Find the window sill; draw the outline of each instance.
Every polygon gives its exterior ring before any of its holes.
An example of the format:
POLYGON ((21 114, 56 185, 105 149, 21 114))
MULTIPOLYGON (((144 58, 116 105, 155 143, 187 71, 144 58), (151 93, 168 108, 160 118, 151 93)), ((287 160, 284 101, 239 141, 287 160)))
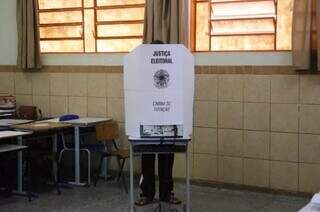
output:
MULTIPOLYGON (((195 61, 196 65, 211 66, 292 66, 292 55, 290 51, 284 51, 276 52, 272 51, 270 52, 201 52, 193 53, 195 57, 195 61)), ((92 53, 88 54, 74 53, 60 53, 52 54, 47 53, 42 55, 43 65, 67 65, 107 66, 123 66, 123 59, 126 53, 92 53)))

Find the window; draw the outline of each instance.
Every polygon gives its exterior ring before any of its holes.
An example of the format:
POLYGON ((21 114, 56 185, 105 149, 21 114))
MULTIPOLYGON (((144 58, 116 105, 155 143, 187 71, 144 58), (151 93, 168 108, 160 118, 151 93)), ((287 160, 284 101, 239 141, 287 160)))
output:
POLYGON ((291 50, 291 30, 292 20, 293 0, 204 0, 193 0, 193 29, 194 33, 193 38, 193 50, 198 51, 240 51, 291 50))
POLYGON ((39 24, 41 52, 122 52, 128 52, 134 48, 142 42, 144 11, 144 4, 145 0, 38 0, 39 8, 39 24))

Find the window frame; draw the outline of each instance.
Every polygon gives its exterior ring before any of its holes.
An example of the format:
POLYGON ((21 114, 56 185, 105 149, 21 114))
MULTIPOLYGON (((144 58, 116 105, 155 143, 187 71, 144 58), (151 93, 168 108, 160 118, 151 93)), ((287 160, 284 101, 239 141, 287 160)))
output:
POLYGON ((41 54, 118 54, 129 53, 125 51, 108 52, 104 52, 98 51, 97 41, 100 40, 117 39, 121 40, 122 39, 137 39, 135 38, 143 39, 143 34, 138 36, 98 36, 98 26, 101 25, 126 24, 143 24, 145 20, 133 20, 111 21, 98 21, 97 14, 97 10, 119 9, 132 8, 138 8, 145 7, 144 3, 137 4, 117 5, 102 6, 98 6, 97 0, 93 0, 93 7, 86 7, 83 0, 81 0, 81 7, 60 8, 44 9, 40 9, 39 4, 39 0, 37 0, 38 8, 37 14, 39 18, 40 13, 51 12, 60 12, 77 11, 81 11, 82 17, 82 21, 73 23, 60 23, 40 24, 40 20, 38 26, 38 30, 40 41, 44 41, 67 40, 81 40, 82 44, 83 52, 74 52, 70 51, 60 52, 41 52, 41 54), (82 32, 81 37, 72 37, 50 38, 40 38, 40 27, 54 27, 56 26, 82 26, 82 32), (94 35, 95 41, 95 52, 85 52, 85 28, 84 11, 87 9, 92 9, 94 13, 94 35))
POLYGON ((81 52, 67 52, 69 51, 63 52, 41 52, 41 54, 69 54, 74 53, 81 54, 85 53, 85 49, 84 24, 84 2, 85 1, 81 0, 81 7, 58 8, 44 9, 40 9, 39 0, 37 0, 37 9, 38 9, 37 13, 39 20, 38 27, 37 25, 40 40, 40 44, 41 46, 41 41, 49 41, 70 40, 80 40, 82 41, 82 45, 83 51, 81 52), (81 26, 82 30, 81 37, 74 37, 74 39, 71 38, 73 37, 50 38, 41 38, 40 33, 40 28, 43 27, 56 27, 58 26, 81 26), (69 11, 81 11, 82 21, 80 22, 73 22, 75 23, 69 22, 63 23, 59 23, 41 24, 40 21, 40 13, 53 12, 67 12, 69 11))

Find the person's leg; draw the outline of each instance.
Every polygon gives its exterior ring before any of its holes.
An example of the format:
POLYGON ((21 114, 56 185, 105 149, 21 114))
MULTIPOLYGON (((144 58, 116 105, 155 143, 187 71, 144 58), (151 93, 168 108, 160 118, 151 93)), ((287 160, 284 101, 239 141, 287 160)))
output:
POLYGON ((173 182, 172 173, 174 157, 174 154, 159 154, 158 170, 159 178, 159 196, 160 200, 167 201, 168 201, 171 195, 171 193, 173 190, 173 182))
POLYGON ((155 155, 153 154, 144 154, 141 159, 142 163, 141 162, 142 176, 142 180, 140 186, 142 191, 142 195, 143 197, 147 197, 148 199, 153 200, 155 193, 155 155))

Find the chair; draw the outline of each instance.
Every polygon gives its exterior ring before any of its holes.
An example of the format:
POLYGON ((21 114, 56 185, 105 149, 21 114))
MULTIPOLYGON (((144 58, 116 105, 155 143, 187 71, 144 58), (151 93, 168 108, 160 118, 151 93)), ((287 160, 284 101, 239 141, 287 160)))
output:
MULTIPOLYGON (((63 132, 62 132, 58 135, 60 135, 62 143, 62 150, 60 151, 58 161, 59 165, 61 165, 61 163, 62 157, 64 152, 71 151, 75 151, 75 150, 74 146, 68 147, 66 144, 65 137, 63 132)), ((91 153, 89 149, 82 146, 81 145, 80 151, 87 153, 88 157, 88 185, 92 184, 91 183, 91 153)), ((67 115, 61 116, 59 119, 59 121, 67 121, 72 120, 79 119, 79 116, 74 114, 69 114, 67 115)), ((60 166, 59 169, 60 171, 60 166)))
MULTIPOLYGON (((20 106, 18 110, 18 117, 22 119, 34 120, 38 120, 38 114, 37 107, 33 106, 20 106)), ((42 114, 40 108, 39 111, 40 115, 42 114)), ((42 118, 41 116, 40 118, 42 118)))
POLYGON ((94 183, 95 187, 99 178, 99 174, 101 171, 103 160, 104 158, 111 157, 115 157, 117 158, 118 168, 119 168, 118 172, 117 181, 119 182, 121 177, 126 194, 128 191, 125 181, 125 178, 123 174, 123 168, 125 164, 126 159, 129 158, 129 150, 127 149, 120 149, 117 145, 116 140, 119 139, 119 127, 116 121, 110 121, 108 122, 101 123, 96 126, 96 137, 97 141, 102 142, 105 146, 106 151, 101 151, 100 153, 101 155, 98 169, 95 173, 94 183), (107 142, 112 143, 111 148, 107 148, 109 143, 107 142))
MULTIPOLYGON (((63 154, 64 153, 68 151, 75 151, 75 150, 74 146, 68 147, 66 144, 65 137, 63 133, 62 132, 58 134, 61 138, 62 144, 62 149, 59 154, 58 163, 60 165, 61 165, 61 162, 63 154)), ((84 152, 87 153, 88 159, 88 185, 92 184, 91 183, 91 153, 89 149, 85 148, 79 148, 80 152, 84 152)), ((59 166, 59 171, 60 169, 60 167, 59 166)))
POLYGON ((38 138, 34 140, 31 135, 28 142, 28 145, 30 149, 28 157, 27 156, 28 161, 32 161, 32 165, 36 166, 33 168, 38 168, 40 167, 44 169, 38 170, 33 170, 31 167, 31 173, 40 171, 42 175, 44 172, 47 176, 52 178, 53 184, 56 189, 58 194, 60 195, 61 193, 60 186, 58 182, 58 180, 60 169, 60 165, 58 159, 57 154, 52 152, 49 143, 51 142, 46 142, 44 143, 38 139, 38 138))
MULTIPOLYGON (((44 144, 40 141, 41 137, 37 137, 33 138, 32 135, 29 139, 28 145, 30 148, 30 157, 29 155, 30 160, 39 162, 40 161, 45 163, 44 170, 48 175, 52 177, 53 182, 56 188, 59 195, 61 194, 60 188, 58 182, 59 164, 56 153, 52 153, 52 151, 46 146, 41 146, 44 144), (54 172, 52 167, 58 167, 57 173, 54 172), (33 141, 34 143, 30 142, 33 141)), ((20 106, 18 110, 18 118, 23 119, 34 120, 38 120, 42 118, 42 114, 41 109, 37 110, 37 107, 33 106, 20 106), (39 113, 40 116, 38 116, 38 111, 39 113)))

